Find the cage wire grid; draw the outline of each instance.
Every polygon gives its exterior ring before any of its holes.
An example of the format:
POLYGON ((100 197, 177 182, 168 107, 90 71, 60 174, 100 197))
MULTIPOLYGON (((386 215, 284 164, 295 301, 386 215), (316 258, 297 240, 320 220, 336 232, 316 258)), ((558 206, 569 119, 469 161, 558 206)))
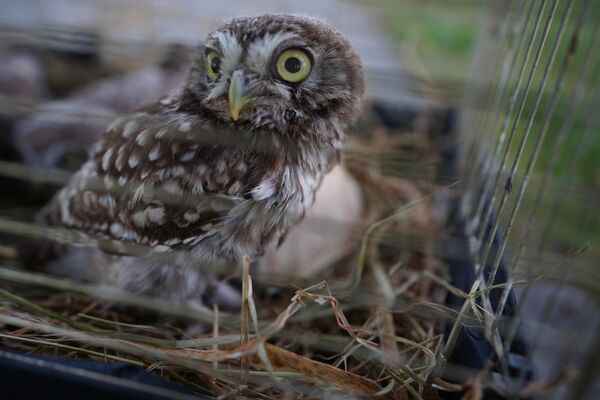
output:
MULTIPOLYGON (((414 166, 414 159, 380 148, 374 153, 352 145, 345 150, 349 164, 373 166, 389 174, 417 181, 436 181, 438 186, 398 209, 405 214, 427 202, 445 203, 443 209, 452 209, 451 201, 458 201, 457 213, 450 218, 446 233, 437 238, 405 237, 395 231, 380 234, 388 246, 418 248, 443 260, 448 257, 446 244, 456 235, 469 238, 469 253, 463 256, 472 266, 475 279, 460 297, 464 302, 456 314, 427 314, 433 320, 450 323, 450 328, 432 350, 421 343, 413 344, 421 349, 401 367, 385 366, 398 385, 407 388, 409 397, 424 398, 424 384, 439 375, 444 360, 450 360, 460 334, 471 323, 479 324, 500 365, 482 381, 485 387, 494 386, 505 399, 535 396, 531 381, 545 382, 550 398, 593 398, 597 392, 599 331, 597 273, 598 171, 592 188, 576 178, 588 164, 583 162, 598 156, 597 143, 600 65, 598 26, 600 8, 591 0, 509 0, 497 2, 455 2, 481 12, 473 63, 463 81, 431 81, 412 68, 400 68, 390 42, 380 43, 379 36, 354 32, 359 50, 383 46, 383 59, 364 52, 369 101, 382 100, 416 111, 417 116, 430 115, 450 107, 460 116, 453 136, 433 139, 436 147, 458 146, 458 160, 425 162, 414 166), (566 211, 580 222, 580 228, 563 248, 557 249, 558 215, 566 211), (533 379, 528 368, 516 368, 510 359, 516 341, 523 339, 527 345, 518 365, 533 365, 533 379), (511 306, 513 292, 518 301, 511 306)), ((97 39, 82 34, 72 21, 96 27, 98 15, 104 15, 102 24, 121 28, 101 39, 105 59, 144 64, 156 61, 168 46, 160 37, 168 20, 181 18, 181 10, 194 10, 204 23, 190 29, 201 39, 228 10, 184 2, 176 11, 170 2, 153 1, 141 7, 137 0, 117 6, 122 15, 107 11, 115 2, 79 2, 77 17, 65 25, 59 6, 38 3, 25 5, 5 0, 8 17, 2 18, 0 37, 3 43, 62 48, 91 46, 97 39), (129 20, 146 22, 127 27, 129 20), (38 18, 24 18, 28 13, 37 14, 38 18)), ((1 266, 0 274, 2 281, 51 288, 151 309, 157 312, 212 324, 216 313, 209 309, 196 309, 126 292, 117 288, 95 286, 1 266)), ((99 337, 66 317, 49 314, 68 325, 61 327, 46 325, 41 321, 1 314, 0 320, 5 324, 99 344, 118 351, 181 365, 207 374, 210 367, 195 360, 185 360, 142 346, 133 350, 115 340, 99 337)), ((1 232, 135 254, 146 254, 147 248, 62 229, 50 228, 3 216, 0 220, 1 232)), ((239 14, 254 14, 256 9, 317 13, 347 33, 367 20, 357 17, 358 2, 333 1, 309 3, 304 9, 288 2, 263 2, 258 6, 240 6, 239 14)), ((71 173, 0 160, 0 174, 7 177, 58 185, 68 182, 71 173)), ((34 101, 19 101, 3 95, 0 102, 3 114, 26 116, 44 109, 80 117, 79 111, 56 109, 34 101)), ((334 366, 339 368, 364 347, 371 349, 378 336, 372 332, 364 336, 353 336, 334 366)), ((313 222, 313 234, 336 234, 356 226, 322 218, 313 222)), ((253 333, 278 332, 282 319, 259 323, 253 315, 253 333)), ((221 342, 211 339, 179 343, 182 347, 234 342, 241 336, 228 333, 221 342)), ((190 46, 191 35, 181 27, 164 35, 190 46)), ((34 304, 2 288, 2 298, 24 306, 34 304)), ((115 116, 85 111, 82 116, 108 122, 115 116)), ((375 304, 390 300, 364 294, 355 301, 375 304)), ((237 329, 239 322, 234 316, 224 316, 221 327, 237 329)), ((226 371, 216 368, 209 372, 225 382, 232 381, 226 371)), ((275 380, 283 394, 301 390, 275 380)), ((468 370, 458 382, 477 379, 478 371, 468 370)), ((203 270, 218 271, 227 265, 202 265, 203 270)), ((356 230, 357 239, 369 238, 369 231, 356 230)), ((391 382, 380 390, 382 395, 393 393, 391 382)), ((393 298, 384 308, 398 307, 402 302, 393 298)), ((165 200, 178 204, 191 200, 171 197, 165 200)), ((290 315, 301 309, 299 303, 290 304, 290 315)), ((385 287, 387 280, 378 280, 376 267, 374 280, 385 287)), ((345 291, 333 285, 334 296, 345 291)), ((316 282, 298 279, 307 287, 316 282)), ((367 15, 386 11, 368 9, 367 15)), ((373 327, 374 321, 367 321, 363 327, 373 327)), ((317 393, 303 388, 304 395, 317 393)), ((190 17, 182 25, 189 29, 190 17)), ((167 261, 173 255, 161 254, 167 261)))
MULTIPOLYGON (((592 114, 597 100, 597 79, 594 75, 598 68, 597 37, 597 11, 587 2, 522 2, 502 10, 506 19, 488 30, 488 37, 481 41, 489 48, 476 54, 480 56, 473 71, 498 77, 498 86, 491 89, 493 96, 482 97, 474 90, 466 96, 469 101, 495 99, 483 108, 488 112, 466 110, 460 135, 467 155, 463 169, 466 173, 463 212, 470 223, 469 230, 473 236, 474 252, 481 273, 472 290, 483 289, 481 295, 489 317, 487 335, 491 340, 495 334, 498 340, 493 342, 500 354, 510 347, 519 325, 528 323, 523 313, 535 282, 536 273, 553 268, 546 264, 543 255, 553 232, 556 212, 568 202, 577 172, 577 164, 594 150, 590 144, 597 122, 592 114), (510 273, 495 310, 486 299, 503 256, 508 256, 510 273), (502 321, 501 315, 510 289, 519 275, 525 277, 516 315, 508 321, 502 321), (503 232, 501 249, 494 258, 487 276, 483 276, 484 266, 489 263, 493 237, 497 230, 503 232), (545 139, 552 150, 539 175, 534 177, 534 167, 545 139), (557 162, 560 157, 568 158, 567 168, 557 173, 557 162), (505 247, 512 241, 516 243, 514 254, 504 255, 505 247), (571 153, 564 147, 568 136, 576 143, 571 153), (558 125, 552 138, 546 135, 552 123, 558 125), (546 201, 552 211, 548 216, 540 211, 546 201), (564 117, 556 116, 559 102, 564 108, 564 117), (573 126, 575 118, 583 118, 583 127, 573 126), (529 191, 532 200, 525 206, 521 203, 529 191), (511 232, 516 223, 523 227, 518 233, 511 232), (485 235, 491 221, 493 233, 485 235), (545 90, 552 75, 553 87, 545 90), (513 10, 517 20, 509 24, 513 10), (504 322, 506 330, 497 331, 504 322)), ((534 355, 546 331, 550 329, 546 324, 567 283, 569 273, 577 274, 578 257, 590 243, 586 243, 585 233, 581 232, 578 238, 581 248, 571 248, 571 258, 551 261, 557 272, 557 282, 540 314, 538 324, 531 332, 530 351, 534 355)), ((581 375, 570 398, 581 398, 597 372, 592 369, 581 375)), ((561 350, 556 367, 563 368, 579 352, 570 347, 579 340, 568 339, 561 350)), ((596 223, 595 205, 583 203, 581 217, 584 222, 589 217, 592 225, 596 223)), ((597 332, 597 318, 592 316, 586 328, 591 332, 597 332)), ((589 296, 590 307, 596 307, 593 291, 589 296)), ((592 276, 594 263, 586 265, 592 276)), ((579 350, 585 354, 585 343, 579 350)))

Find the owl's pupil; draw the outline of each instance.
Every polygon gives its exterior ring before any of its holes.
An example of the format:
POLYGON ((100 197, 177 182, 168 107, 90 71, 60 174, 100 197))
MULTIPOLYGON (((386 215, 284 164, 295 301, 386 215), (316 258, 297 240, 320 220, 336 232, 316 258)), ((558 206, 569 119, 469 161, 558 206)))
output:
POLYGON ((213 58, 211 61, 211 70, 212 68, 213 72, 218 73, 220 69, 221 63, 221 59, 219 58, 213 58))
POLYGON ((294 57, 290 57, 285 61, 284 66, 286 70, 290 73, 295 73, 299 72, 302 66, 301 62, 298 58, 294 57))

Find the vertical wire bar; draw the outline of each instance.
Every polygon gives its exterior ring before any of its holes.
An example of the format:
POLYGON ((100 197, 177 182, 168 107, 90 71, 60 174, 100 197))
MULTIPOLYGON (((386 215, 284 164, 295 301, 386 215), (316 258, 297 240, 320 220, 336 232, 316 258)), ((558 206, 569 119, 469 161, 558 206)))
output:
MULTIPOLYGON (((502 160, 494 181, 494 193, 487 207, 486 215, 481 224, 478 239, 482 240, 491 216, 493 210, 500 177, 505 170, 512 141, 515 135, 518 123, 520 121, 525 108, 526 100, 546 42, 552 22, 555 16, 558 0, 554 0, 552 4, 548 15, 546 19, 541 39, 528 75, 525 89, 519 106, 519 110, 513 123, 510 131, 507 144, 503 155, 502 160)), ((493 224, 483 256, 477 268, 477 274, 483 279, 483 271, 493 244, 493 239, 498 229, 501 214, 503 213, 506 201, 507 195, 509 191, 506 184, 498 207, 496 219, 493 224)), ((535 117, 547 79, 547 73, 549 68, 547 68, 544 74, 544 78, 539 86, 535 109, 531 114, 531 120, 535 117)), ((516 160, 520 159, 520 155, 524 146, 529 130, 528 129, 518 145, 518 156, 516 160)), ((513 167, 509 176, 510 180, 514 175, 514 171, 519 162, 513 162, 513 167)), ((556 52, 556 48, 554 48, 553 57, 556 52)), ((505 182, 509 184, 509 179, 505 182)))
MULTIPOLYGON (((527 42, 526 51, 519 67, 519 71, 517 74, 517 81, 509 102, 509 108, 506 114, 498 134, 494 149, 493 156, 487 156, 488 161, 484 168, 483 173, 479 179, 485 179, 485 183, 477 205, 477 208, 474 214, 474 221, 478 222, 480 228, 483 224, 481 216, 484 214, 484 207, 490 191, 497 186, 496 180, 486 179, 490 174, 493 163, 500 155, 501 150, 504 143, 509 123, 513 114, 525 75, 525 68, 530 58, 543 14, 543 9, 545 5, 545 1, 541 1, 540 6, 535 13, 537 17, 531 31, 527 42)), ((521 41, 526 35, 527 31, 526 27, 523 29, 521 41)), ((478 243, 481 243, 481 232, 478 232, 478 243)), ((531 0, 531 11, 535 2, 531 0)))
MULTIPOLYGON (((512 272, 509 276, 509 281, 502 295, 500 306, 492 327, 493 330, 498 321, 512 285, 512 277, 519 259, 522 256, 526 243, 535 223, 535 211, 539 206, 554 164, 558 151, 556 151, 549 163, 543 182, 538 191, 534 204, 536 204, 529 215, 526 232, 521 242, 521 246, 512 272)), ((545 135, 557 104, 560 87, 564 78, 567 66, 573 57, 574 53, 573 43, 575 42, 587 11, 588 1, 586 1, 580 12, 570 43, 571 47, 565 58, 565 60, 559 74, 548 111, 545 117, 541 135, 545 135)), ((532 337, 531 346, 529 350, 529 357, 532 357, 539 342, 541 333, 544 327, 543 323, 549 318, 554 307, 555 302, 563 287, 566 274, 563 274, 558 286, 549 300, 545 305, 540 324, 532 337)), ((527 168, 526 176, 521 187, 515 208, 517 208, 521 200, 525 182, 532 169, 532 163, 534 164, 539 152, 539 143, 537 143, 527 168)), ((581 94, 581 86, 586 80, 588 69, 584 68, 585 72, 579 74, 579 80, 573 94, 573 100, 581 94)), ((572 117, 566 120, 561 133, 557 138, 555 145, 555 150, 560 150, 556 148, 556 144, 561 144, 564 137, 565 127, 569 125, 572 120, 572 117)), ((586 61, 585 65, 589 66, 588 60, 593 46, 591 44, 585 54, 584 60, 586 61)), ((526 372, 522 370, 519 375, 519 381, 524 381, 526 372)), ((505 342, 507 346, 511 346, 513 337, 510 341, 505 342)), ((532 282, 530 275, 527 284, 529 287, 532 282)), ((510 220, 514 221, 514 209, 510 220)), ((516 334, 516 329, 508 334, 510 335, 516 334)), ((595 29, 592 38, 597 34, 595 29)), ((572 101, 571 105, 578 102, 572 101)))
MULTIPOLYGON (((592 50, 598 48, 593 45, 600 25, 595 25, 590 44, 583 56, 583 62, 580 69, 576 74, 579 78, 574 86, 568 107, 565 113, 566 117, 556 137, 554 145, 549 159, 545 168, 545 172, 525 223, 526 229, 520 241, 520 245, 517 254, 514 259, 506 284, 506 286, 503 290, 496 315, 498 319, 502 314, 514 281, 513 277, 519 266, 536 222, 536 216, 535 211, 541 206, 543 198, 549 185, 553 178, 555 165, 558 159, 571 126, 574 120, 576 114, 576 110, 582 100, 586 84, 592 71, 599 66, 588 61, 598 59, 597 55, 591 58, 592 50)), ((573 44, 581 26, 575 28, 571 43, 573 44)), ((574 47, 568 50, 574 52, 574 47)))
MULTIPOLYGON (((520 103, 519 110, 512 127, 509 137, 508 143, 499 169, 495 181, 497 182, 503 169, 508 157, 508 150, 516 129, 517 121, 520 119, 523 112, 526 98, 528 92, 546 40, 557 6, 557 0, 554 0, 552 4, 548 15, 545 21, 541 39, 535 54, 533 63, 528 76, 525 89, 520 103)), ((493 243, 493 238, 497 229, 498 225, 500 210, 487 244, 483 259, 476 260, 476 278, 469 292, 470 296, 474 295, 480 287, 480 285, 485 285, 485 279, 483 276, 483 266, 487 261, 488 255, 493 243)), ((447 339, 444 355, 447 359, 451 355, 457 340, 463 323, 470 306, 470 302, 468 298, 464 303, 447 339)), ((536 27, 538 26, 546 2, 541 0, 537 15, 536 27)), ((481 226, 485 226, 491 215, 492 207, 490 204, 486 217, 481 226)), ((482 228, 479 234, 479 240, 481 240, 483 233, 486 229, 482 228)), ((535 36, 536 29, 534 29, 531 35, 535 36)))
MULTIPOLYGON (((499 338, 499 332, 490 330, 494 320, 494 310, 489 300, 487 288, 493 284, 499 265, 504 253, 508 239, 511 233, 517 213, 531 174, 547 129, 542 129, 534 145, 534 150, 526 169, 517 197, 510 214, 508 224, 504 231, 496 256, 487 280, 482 276, 481 295, 483 307, 492 315, 491 320, 487 313, 483 313, 486 320, 486 335, 493 339, 495 350, 501 360, 503 360, 504 349, 499 338), (497 342, 501 345, 496 346, 497 342)), ((569 0, 563 16, 560 22, 559 29, 552 44, 550 57, 545 66, 536 96, 534 108, 529 116, 526 128, 520 140, 507 181, 512 180, 515 175, 532 127, 543 96, 543 92, 548 79, 549 73, 553 65, 564 30, 574 2, 569 0)), ((489 242, 482 265, 486 265, 493 238, 496 234, 500 218, 508 197, 509 190, 505 190, 501 198, 497 218, 493 226, 489 242)), ((557 101, 565 71, 570 63, 564 62, 553 98, 553 104, 546 114, 547 119, 552 113, 557 101)), ((570 62, 570 57, 564 60, 570 62)))
MULTIPOLYGON (((519 35, 519 44, 515 45, 515 41, 510 32, 512 25, 507 16, 503 24, 504 36, 508 38, 505 42, 507 42, 508 51, 512 55, 503 59, 499 57, 492 67, 492 73, 488 76, 495 77, 499 68, 501 72, 501 77, 495 85, 486 80, 484 84, 487 89, 487 93, 483 97, 483 99, 490 99, 487 104, 482 107, 477 121, 472 124, 471 132, 479 132, 484 130, 488 125, 489 115, 486 110, 493 109, 498 100, 498 94, 505 91, 497 88, 505 88, 506 84, 504 78, 511 75, 507 71, 506 66, 511 59, 514 62, 518 55, 518 51, 522 48, 521 38, 525 35, 519 35), (495 92, 497 96, 491 96, 495 92)), ((483 136, 475 134, 468 149, 465 153, 465 159, 470 160, 478 157, 483 152, 479 150, 484 141, 483 136)), ((479 175, 477 172, 478 168, 474 167, 469 169, 466 173, 464 180, 466 188, 472 188, 474 181, 479 175)), ((526 29, 533 9, 533 2, 531 2, 527 16, 524 20, 522 25, 522 29, 526 29)), ((511 16, 514 16, 516 20, 527 2, 518 2, 518 7, 511 16)), ((472 165, 477 166, 479 163, 479 159, 472 165)), ((509 8, 507 14, 511 14, 509 8)), ((475 100, 480 96, 476 95, 475 100)), ((499 50, 499 52, 504 52, 504 50, 499 50)), ((475 85, 483 85, 479 83, 475 85)), ((508 7, 510 7, 510 1, 508 7)))
MULTIPOLYGON (((534 144, 534 149, 528 161, 519 189, 516 200, 510 213, 509 221, 504 231, 500 249, 497 253, 488 278, 487 285, 489 286, 493 285, 508 239, 510 235, 525 191, 529 182, 530 177, 538 157, 541 146, 545 138, 549 125, 550 120, 556 108, 562 87, 562 83, 569 66, 572 59, 572 53, 568 53, 564 60, 559 73, 552 96, 550 104, 543 118, 543 123, 539 133, 534 144)), ((524 133, 519 144, 516 157, 515 155, 508 179, 512 179, 515 175, 532 127, 543 96, 543 92, 551 69, 555 60, 558 49, 564 33, 565 27, 575 1, 570 0, 567 5, 566 11, 560 23, 559 29, 552 47, 550 58, 546 65, 536 98, 536 102, 533 110, 530 116, 524 133)), ((503 205, 508 197, 508 191, 504 191, 500 204, 503 205)), ((577 27, 580 27, 584 14, 580 14, 578 21, 577 27)))
MULTIPOLYGON (((519 32, 519 38, 515 47, 515 41, 513 37, 508 49, 509 55, 503 58, 504 60, 500 78, 496 87, 496 94, 493 101, 489 104, 483 107, 484 112, 488 110, 496 110, 490 118, 491 113, 487 113, 487 117, 481 117, 480 123, 475 125, 474 132, 480 132, 494 126, 494 121, 500 116, 505 95, 508 91, 509 85, 509 79, 512 75, 519 59, 519 53, 523 48, 524 41, 526 36, 525 34, 533 13, 534 3, 532 0, 519 32), (510 67, 506 68, 507 64, 510 67)), ((477 150, 480 146, 479 142, 482 142, 484 135, 476 135, 469 152, 466 153, 466 159, 471 160, 480 153, 484 154, 481 161, 476 161, 473 168, 469 169, 465 178, 465 187, 472 188, 475 186, 477 180, 481 180, 489 168, 489 154, 492 148, 488 146, 486 151, 481 152, 477 150), (483 176, 478 165, 484 163, 483 176)), ((520 7, 516 11, 516 15, 520 14, 522 10, 520 7)), ((528 2, 520 2, 519 6, 523 6, 528 2)), ((506 20, 505 25, 510 27, 510 22, 506 20)), ((491 76, 495 76, 494 72, 491 76)), ((502 57, 497 58, 502 60, 502 57)))
MULTIPOLYGON (((594 107, 600 102, 600 80, 596 82, 595 93, 586 117, 588 121, 584 129, 584 133, 579 141, 557 191, 553 203, 552 212, 550 213, 543 230, 541 242, 536 250, 536 255, 528 265, 527 271, 529 275, 534 263, 541 258, 545 242, 553 224, 556 213, 565 196, 569 191, 572 181, 571 177, 576 167, 576 161, 580 159, 590 147, 590 143, 599 124, 599 123, 593 119, 598 109, 594 107)), ((523 306, 526 302, 532 285, 529 282, 524 288, 521 294, 515 315, 508 330, 505 342, 509 346, 515 338, 518 326, 519 318, 523 311, 523 306)))
MULTIPOLYGON (((527 185, 528 180, 540 151, 541 145, 546 134, 553 115, 556 109, 564 78, 574 55, 572 47, 567 54, 561 67, 547 112, 543 119, 543 124, 527 166, 519 191, 518 197, 514 205, 510 218, 509 227, 514 223, 515 217, 527 185)), ((498 252, 492 271, 488 279, 488 286, 493 283, 508 236, 511 232, 507 229, 503 238, 501 251, 498 252)), ((572 35, 571 44, 575 40, 584 20, 589 2, 587 0, 582 8, 572 35)), ((542 316, 542 321, 546 320, 552 311, 554 304, 562 286, 562 283, 552 298, 546 303, 542 316)), ((532 347, 530 350, 530 357, 539 342, 541 332, 543 325, 540 325, 533 337, 532 347)), ((531 231, 535 218, 531 221, 534 211, 530 215, 529 225, 522 243, 521 252, 524 248, 524 244, 531 231)), ((496 315, 493 321, 491 331, 495 330, 501 313, 496 315)), ((538 192, 538 201, 541 201, 541 195, 545 190, 545 181, 538 192)), ((525 372, 523 369, 519 375, 519 381, 523 381, 525 377, 525 372)), ((504 290, 502 297, 506 299, 508 286, 504 290)), ((566 21, 569 13, 568 9, 562 22, 566 21)), ((585 60, 587 61, 591 51, 587 51, 585 60)), ((527 283, 531 285, 531 278, 527 283)), ((556 37, 559 38, 561 31, 556 37)), ((580 75, 581 80, 584 75, 580 75)))
MULTIPOLYGON (((504 109, 503 105, 505 97, 509 91, 509 86, 510 79, 513 75, 519 59, 519 51, 524 50, 522 65, 518 75, 519 79, 513 97, 519 92, 525 64, 531 52, 533 41, 533 35, 528 47, 524 47, 527 29, 533 14, 535 2, 531 1, 522 29, 519 35, 519 39, 516 50, 512 56, 506 56, 507 60, 513 58, 508 70, 505 75, 499 79, 504 83, 498 86, 503 87, 496 95, 496 100, 493 105, 489 110, 495 110, 489 124, 487 129, 496 131, 496 124, 504 109)), ((472 173, 472 178, 465 184, 470 187, 477 185, 475 180, 489 182, 486 178, 490 173, 494 161, 498 156, 500 147, 504 137, 501 133, 506 129, 499 129, 495 136, 496 140, 493 146, 489 146, 482 157, 483 161, 483 168, 473 168, 472 173)), ((480 183, 477 183, 480 189, 480 198, 476 203, 478 205, 474 215, 478 217, 480 213, 480 207, 481 199, 484 195, 485 190, 480 183)), ((473 218, 474 225, 478 224, 478 218, 473 218)), ((541 15, 538 15, 538 24, 540 19, 541 15)), ((486 129, 484 125, 481 130, 486 129)), ((510 104, 514 104, 513 100, 510 104)), ((512 109, 509 113, 512 113, 512 109)))

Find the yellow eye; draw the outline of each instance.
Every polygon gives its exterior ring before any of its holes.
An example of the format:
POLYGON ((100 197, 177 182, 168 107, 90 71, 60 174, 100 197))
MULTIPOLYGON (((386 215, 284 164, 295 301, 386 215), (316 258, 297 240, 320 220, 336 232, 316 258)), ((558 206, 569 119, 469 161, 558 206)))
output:
POLYGON ((217 52, 213 50, 209 50, 206 56, 205 64, 205 68, 207 73, 208 78, 212 80, 216 79, 220 73, 221 63, 221 59, 217 52))
POLYGON ((282 52, 278 57, 276 64, 276 71, 280 78, 288 82, 295 83, 299 82, 306 78, 310 74, 312 66, 310 57, 305 51, 298 49, 289 49, 282 52))

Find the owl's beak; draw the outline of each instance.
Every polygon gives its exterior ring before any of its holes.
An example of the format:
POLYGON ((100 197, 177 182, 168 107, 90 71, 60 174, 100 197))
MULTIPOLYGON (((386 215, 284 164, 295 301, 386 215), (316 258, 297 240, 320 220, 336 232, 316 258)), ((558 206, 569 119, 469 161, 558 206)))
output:
POLYGON ((243 71, 237 70, 232 74, 228 94, 228 98, 229 110, 232 118, 235 122, 237 120, 241 111, 251 105, 253 98, 249 95, 249 91, 244 78, 243 71))

